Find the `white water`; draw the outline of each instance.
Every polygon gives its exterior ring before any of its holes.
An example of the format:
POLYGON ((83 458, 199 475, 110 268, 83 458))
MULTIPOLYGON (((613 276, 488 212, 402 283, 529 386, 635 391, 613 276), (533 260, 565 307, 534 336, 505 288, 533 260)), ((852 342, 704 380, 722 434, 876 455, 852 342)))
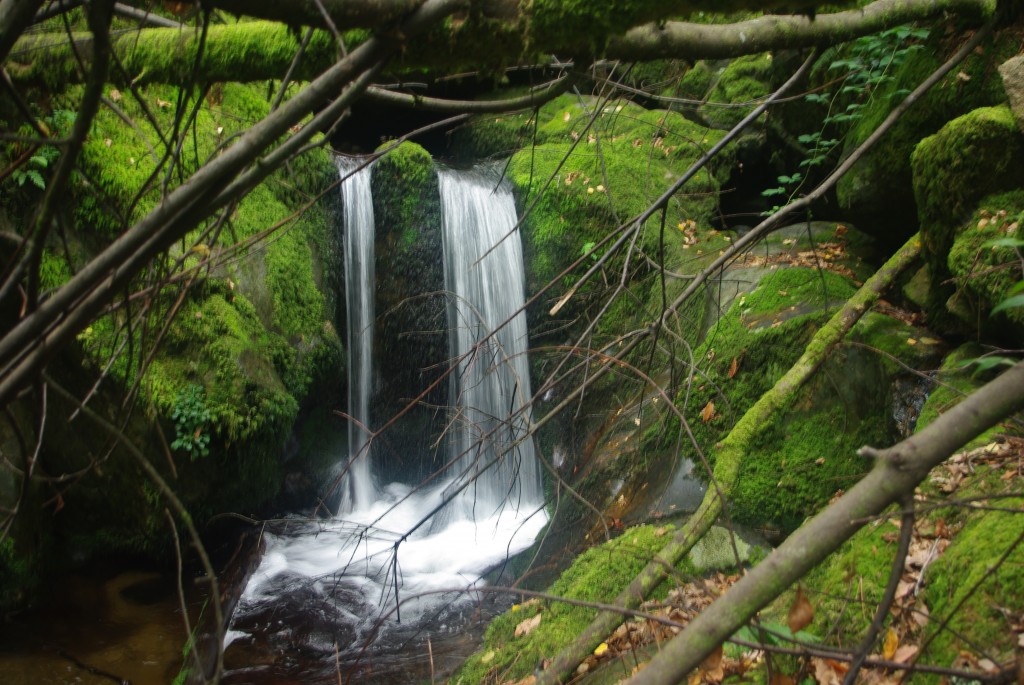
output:
MULTIPOLYGON (((401 622, 409 625, 457 605, 487 571, 530 546, 546 522, 540 478, 531 439, 522 440, 529 415, 518 410, 529 397, 525 315, 511 316, 523 303, 522 258, 518 232, 503 241, 491 255, 474 266, 480 256, 507 235, 517 220, 511 193, 478 176, 442 170, 439 174, 443 208, 446 281, 458 306, 450 305, 452 357, 464 355, 452 391, 458 417, 449 436, 449 454, 462 455, 442 481, 417 488, 395 483, 381 488, 375 485, 364 432, 350 430, 350 454, 358 455, 346 475, 342 512, 333 520, 311 523, 298 521, 285 532, 265 534, 266 552, 243 593, 236 616, 255 612, 293 593, 313 591, 320 612, 326 605, 362 639, 380 616, 388 616, 384 631, 398 616, 394 611, 397 590, 401 622), (485 344, 476 344, 510 317, 512 321, 485 344), (461 588, 461 592, 436 593, 461 588)), ((349 317, 350 415, 366 424, 372 375, 373 269, 373 219, 368 168, 344 182, 346 287, 349 317)), ((341 174, 353 167, 339 160, 341 174)), ((231 640, 247 634, 233 629, 231 640)))
POLYGON ((355 172, 362 161, 338 156, 337 165, 342 178, 355 171, 341 186, 343 206, 345 283, 347 320, 347 346, 349 358, 348 401, 349 427, 347 471, 341 483, 341 511, 351 511, 358 507, 370 506, 376 496, 371 469, 370 417, 369 402, 372 387, 372 367, 375 275, 374 262, 375 226, 371 190, 371 165, 355 172))
POLYGON ((523 408, 531 397, 527 356, 527 331, 524 304, 524 277, 521 245, 513 196, 507 186, 482 175, 439 169, 446 288, 454 299, 449 308, 449 350, 460 363, 452 384, 452 404, 457 410, 449 441, 451 456, 459 458, 451 471, 458 484, 470 483, 458 496, 459 515, 469 518, 475 511, 488 515, 506 508, 535 509, 543 500, 540 475, 531 438, 527 438, 530 416, 523 408))

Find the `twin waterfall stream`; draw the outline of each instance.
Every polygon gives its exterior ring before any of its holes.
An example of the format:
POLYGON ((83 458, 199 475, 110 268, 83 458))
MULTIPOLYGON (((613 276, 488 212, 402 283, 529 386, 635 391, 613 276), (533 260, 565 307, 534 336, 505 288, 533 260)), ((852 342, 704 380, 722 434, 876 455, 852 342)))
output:
POLYGON ((531 391, 528 370, 522 253, 513 198, 507 187, 485 173, 438 169, 450 359, 454 367, 448 378, 450 398, 438 462, 448 465, 433 482, 381 484, 375 476, 373 431, 386 417, 371 417, 375 278, 388 279, 388 274, 374 274, 374 218, 370 184, 372 165, 360 169, 357 160, 339 157, 344 211, 344 251, 349 367, 349 454, 339 456, 340 504, 334 518, 323 520, 294 519, 264 534, 265 552, 241 597, 224 644, 254 645, 284 639, 339 664, 372 661, 370 655, 413 642, 420 636, 459 632, 463 611, 473 611, 481 575, 531 545, 546 522, 540 472, 528 428, 531 391), (282 617, 302 615, 299 629, 282 617))

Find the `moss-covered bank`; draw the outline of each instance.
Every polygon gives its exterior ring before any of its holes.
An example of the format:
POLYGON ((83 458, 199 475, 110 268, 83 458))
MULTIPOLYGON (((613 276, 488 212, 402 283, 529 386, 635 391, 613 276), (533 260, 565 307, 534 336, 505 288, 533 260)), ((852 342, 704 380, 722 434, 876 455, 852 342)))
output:
MULTIPOLYGON (((224 510, 255 514, 286 490, 309 503, 332 458, 327 444, 336 428, 326 417, 339 403, 344 358, 335 326, 335 296, 340 260, 334 233, 335 168, 322 148, 298 159, 159 258, 134 290, 167 279, 159 289, 145 290, 98 319, 79 336, 77 345, 50 366, 55 379, 85 397, 97 375, 105 376, 92 408, 111 419, 127 408, 134 414, 123 429, 170 481, 198 523, 224 510), (298 443, 309 448, 293 462, 298 443)), ((161 201, 161 197, 269 111, 271 96, 262 88, 225 83, 191 94, 166 85, 139 87, 140 102, 111 88, 105 94, 118 108, 101 107, 85 145, 64 214, 66 229, 52 235, 43 255, 42 288, 55 289, 95 253, 161 201), (181 123, 173 119, 177 103, 194 109, 194 119, 181 123), (168 143, 174 164, 165 166, 168 143), (122 113, 137 124, 126 126, 122 113)), ((81 562, 95 555, 128 552, 162 557, 171 554, 162 498, 105 433, 81 415, 69 426, 66 420, 74 408, 50 398, 49 426, 40 457, 40 475, 78 474, 64 484, 43 486, 29 508, 54 505, 52 534, 62 539, 52 560, 81 562)), ((30 211, 33 188, 6 184, 7 212, 30 211)), ((74 89, 51 100, 53 119, 77 101, 74 89)))

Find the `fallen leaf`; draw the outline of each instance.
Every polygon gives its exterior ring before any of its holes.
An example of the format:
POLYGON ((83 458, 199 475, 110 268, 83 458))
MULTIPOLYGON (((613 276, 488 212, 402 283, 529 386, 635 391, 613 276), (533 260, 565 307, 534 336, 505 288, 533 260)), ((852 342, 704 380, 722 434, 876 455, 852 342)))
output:
POLYGON ((514 632, 514 636, 518 638, 519 637, 527 635, 539 626, 543 615, 539 613, 531 618, 523 621, 517 625, 514 632))
POLYGON ((713 401, 709 401, 702 411, 701 414, 702 420, 706 423, 710 422, 714 417, 715 413, 715 409, 713 401))
POLYGON ((892 660, 902 664, 908 664, 914 657, 918 653, 919 649, 916 645, 905 645, 898 648, 893 655, 892 660))
POLYGON ((782 673, 778 671, 775 671, 772 676, 769 685, 796 685, 797 681, 791 676, 782 673))
POLYGON ((912 346, 917 344, 917 340, 913 338, 908 338, 906 342, 907 342, 907 344, 912 346))
POLYGON ((807 626, 812 622, 814 614, 813 608, 802 589, 798 587, 793 603, 790 608, 788 613, 787 622, 791 632, 795 634, 807 626))
POLYGON ((607 643, 603 642, 592 652, 595 656, 599 657, 606 653, 609 648, 607 643))
POLYGON ((495 654, 494 650, 490 650, 484 654, 481 658, 481 663, 485 664, 489 662, 494 658, 495 654))
POLYGON ((830 661, 818 658, 814 658, 811 660, 814 667, 814 675, 815 679, 819 685, 840 685, 841 681, 839 674, 832 666, 830 661))
POLYGON ((116 89, 110 89, 109 96, 110 100, 114 102, 118 102, 122 99, 122 95, 120 91, 116 89))
POLYGON ((567 112, 564 113, 563 118, 563 122, 568 122, 571 118, 571 113, 567 111, 567 112))
POLYGON ((734 378, 738 370, 738 358, 733 357, 728 371, 728 378, 734 378))
POLYGON ((720 645, 701 663, 700 670, 704 675, 705 681, 719 682, 724 678, 725 674, 723 664, 723 647, 720 645))
POLYGON ((883 645, 883 657, 887 660, 892 660, 899 646, 899 638, 895 630, 891 627, 889 627, 886 633, 883 645))

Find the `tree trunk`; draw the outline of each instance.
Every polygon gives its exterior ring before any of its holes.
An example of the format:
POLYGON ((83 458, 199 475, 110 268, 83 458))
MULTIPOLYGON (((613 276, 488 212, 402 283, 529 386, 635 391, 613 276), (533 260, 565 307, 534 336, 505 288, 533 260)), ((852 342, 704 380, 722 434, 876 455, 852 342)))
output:
MULTIPOLYGON (((834 44, 912 21, 928 19, 949 11, 969 20, 981 20, 992 11, 986 0, 878 0, 862 9, 817 16, 767 16, 736 24, 710 25, 675 22, 641 24, 653 18, 669 16, 672 7, 640 2, 641 8, 613 10, 628 3, 608 3, 609 11, 594 13, 587 4, 570 10, 561 3, 533 3, 531 14, 505 19, 478 17, 445 23, 412 42, 399 32, 390 32, 403 46, 393 69, 504 66, 521 60, 547 62, 547 54, 594 56, 625 60, 725 58, 774 50, 801 48, 834 44)), ((205 82, 277 80, 285 74, 299 49, 299 37, 289 25, 272 21, 252 21, 247 23, 209 26, 198 72, 205 82)), ((201 40, 198 30, 149 28, 116 36, 114 43, 128 77, 137 83, 151 82, 182 83, 190 76, 201 40)), ((63 33, 26 35, 15 44, 7 69, 15 81, 44 84, 53 90, 80 78, 80 70, 67 36, 63 33)), ((333 33, 317 30, 297 63, 294 78, 308 81, 337 61, 339 50, 333 33)), ((75 34, 75 47, 88 60, 93 46, 89 35, 75 34)), ((351 32, 343 37, 349 50, 368 38, 366 32, 351 32)), ((266 12, 273 19, 277 12, 266 12)))

